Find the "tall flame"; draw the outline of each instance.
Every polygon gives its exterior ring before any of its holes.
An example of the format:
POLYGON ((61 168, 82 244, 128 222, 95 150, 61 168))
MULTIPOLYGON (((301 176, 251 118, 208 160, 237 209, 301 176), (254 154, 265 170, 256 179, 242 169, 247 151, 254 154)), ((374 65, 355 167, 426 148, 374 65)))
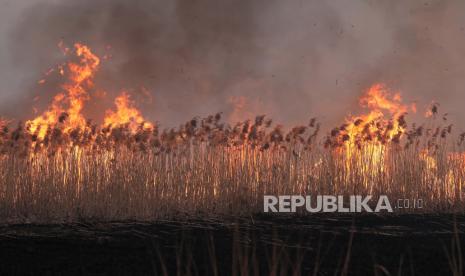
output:
MULTIPOLYGON (((75 42, 73 54, 79 59, 75 62, 68 62, 66 68, 61 67, 59 68, 62 75, 67 75, 67 81, 61 87, 63 91, 55 96, 47 111, 34 119, 26 122, 29 133, 36 135, 39 139, 43 139, 50 128, 60 123, 63 124, 65 132, 78 128, 82 129, 86 127, 86 121, 81 112, 85 102, 89 98, 88 89, 93 86, 93 78, 95 73, 98 69, 101 60, 86 46, 75 42)), ((68 54, 69 50, 63 53, 68 54)))
MULTIPOLYGON (((72 61, 58 67, 56 71, 61 75, 66 77, 65 83, 61 86, 62 92, 55 95, 48 109, 39 116, 32 120, 27 121, 26 125, 29 132, 40 140, 44 139, 50 129, 58 125, 66 134, 74 129, 85 130, 88 126, 82 112, 86 101, 90 98, 89 91, 93 86, 93 82, 94 76, 99 67, 100 61, 99 57, 92 52, 89 47, 79 43, 74 44, 74 48, 65 48, 61 42, 59 45, 65 55, 73 55, 77 61, 72 61)), ((145 120, 140 111, 134 107, 134 104, 127 93, 123 92, 120 96, 115 99, 116 111, 107 110, 102 127, 113 128, 124 126, 128 126, 131 131, 134 132, 141 128, 148 129, 154 126, 145 120)))
POLYGON ((363 171, 371 175, 384 170, 384 165, 386 154, 387 144, 391 142, 399 144, 401 136, 406 132, 407 125, 404 117, 410 106, 402 104, 402 100, 399 93, 391 94, 384 84, 373 84, 364 94, 359 100, 359 104, 363 107, 369 109, 369 113, 361 115, 348 117, 343 125, 332 130, 330 135, 325 143, 325 146, 330 146, 335 148, 337 153, 344 154, 346 158, 346 165, 349 172, 351 167, 355 165, 363 171))

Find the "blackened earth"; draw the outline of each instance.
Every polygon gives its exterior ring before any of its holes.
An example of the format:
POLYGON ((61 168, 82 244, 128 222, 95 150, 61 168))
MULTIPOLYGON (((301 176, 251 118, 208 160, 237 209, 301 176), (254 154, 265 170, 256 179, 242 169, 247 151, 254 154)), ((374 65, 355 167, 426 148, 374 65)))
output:
POLYGON ((350 216, 346 215, 316 215, 308 216, 258 215, 249 217, 216 219, 164 220, 153 222, 87 222, 68 224, 20 224, 0 226, 0 275, 248 275, 450 275, 463 272, 462 264, 465 247, 465 215, 403 215, 389 216, 367 215, 350 216))

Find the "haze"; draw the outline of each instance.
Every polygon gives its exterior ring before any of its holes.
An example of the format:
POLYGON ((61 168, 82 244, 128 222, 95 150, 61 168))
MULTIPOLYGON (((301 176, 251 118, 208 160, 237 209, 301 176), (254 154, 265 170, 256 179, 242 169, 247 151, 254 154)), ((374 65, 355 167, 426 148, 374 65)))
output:
POLYGON ((137 0, 133 1, 115 0, 53 1, 43 0, 25 1, 1 0, 0 16, 0 116, 22 119, 31 117, 34 104, 42 111, 58 88, 53 81, 48 85, 40 87, 37 83, 47 69, 63 61, 63 57, 56 44, 61 40, 69 46, 78 41, 85 43, 101 56, 111 54, 112 58, 103 62, 96 80, 97 86, 108 93, 104 99, 92 99, 89 105, 89 114, 95 114, 110 106, 114 97, 123 89, 129 90, 147 118, 167 126, 176 125, 198 115, 202 116, 222 111, 226 118, 242 119, 257 114, 266 114, 279 122, 287 124, 305 123, 314 116, 327 125, 338 123, 349 114, 359 113, 358 98, 370 85, 382 82, 394 91, 400 91, 406 103, 416 102, 420 113, 433 101, 438 101, 442 112, 448 112, 453 120, 465 126, 464 92, 465 82, 465 1, 290 1, 267 0, 237 1, 230 0, 164 1, 137 0), (243 104, 242 109, 234 111, 234 105, 243 104), (31 100, 40 94, 40 103, 31 100))

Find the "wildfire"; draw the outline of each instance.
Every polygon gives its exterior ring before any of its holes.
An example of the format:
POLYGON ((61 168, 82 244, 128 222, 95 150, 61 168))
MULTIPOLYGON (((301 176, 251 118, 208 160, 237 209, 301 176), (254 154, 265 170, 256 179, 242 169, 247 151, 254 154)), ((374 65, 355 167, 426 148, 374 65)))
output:
MULTIPOLYGON (((325 144, 329 146, 339 147, 344 145, 349 153, 368 145, 384 145, 390 142, 398 143, 407 126, 405 116, 409 109, 407 105, 402 104, 402 99, 399 93, 392 95, 383 84, 375 84, 368 89, 364 95, 360 98, 359 103, 362 107, 370 109, 369 113, 362 115, 349 117, 344 124, 339 127, 333 129, 325 144)), ((415 107, 413 104, 410 108, 415 112, 415 107)))
POLYGON ((149 129, 153 127, 153 125, 145 120, 140 111, 134 107, 134 105, 129 96, 125 91, 120 96, 116 98, 114 102, 116 106, 116 111, 110 110, 106 110, 106 116, 104 120, 103 126, 107 128, 119 127, 127 125, 132 132, 136 132, 138 128, 149 129))
POLYGON ((406 125, 404 118, 409 106, 402 104, 402 99, 399 93, 391 95, 383 84, 375 84, 367 90, 366 94, 362 96, 359 102, 362 107, 370 108, 370 113, 368 114, 348 119, 348 133, 351 142, 357 142, 357 139, 369 142, 375 140, 383 144, 392 139, 400 135, 405 131, 406 125), (391 115, 390 119, 385 119, 385 115, 391 115))
MULTIPOLYGON (((47 110, 33 120, 27 121, 25 129, 33 142, 46 140, 57 129, 56 133, 73 134, 68 136, 77 137, 81 135, 90 141, 95 141, 100 134, 108 135, 109 131, 116 128, 128 129, 131 135, 141 130, 156 130, 155 126, 146 120, 137 108, 127 92, 124 92, 114 100, 115 108, 106 110, 102 125, 91 125, 82 114, 85 104, 90 98, 90 90, 93 97, 105 97, 106 92, 100 89, 94 89, 94 77, 99 68, 100 59, 88 46, 78 43, 69 49, 60 42, 59 46, 65 56, 70 57, 70 61, 47 71, 46 76, 54 72, 64 77, 64 81, 47 110)), ((369 110, 366 114, 347 117, 342 125, 331 130, 324 144, 326 148, 335 149, 336 153, 346 158, 348 167, 357 166, 368 172, 379 168, 383 171, 386 153, 390 144, 399 144, 404 136, 411 142, 405 116, 409 111, 416 112, 416 106, 404 104, 400 93, 391 93, 384 84, 378 83, 370 87, 359 99, 360 106, 369 110)), ((163 135, 176 142, 178 137, 183 137, 194 134, 199 136, 214 131, 215 143, 223 142, 240 145, 247 143, 258 145, 263 149, 270 149, 270 143, 278 142, 307 141, 303 149, 312 149, 309 145, 314 141, 319 129, 319 124, 312 135, 308 130, 315 127, 315 119, 307 127, 295 127, 286 136, 278 126, 267 135, 265 130, 260 130, 263 124, 269 129, 271 122, 264 123, 264 116, 258 116, 254 124, 248 118, 253 116, 249 109, 259 109, 260 103, 242 96, 229 98, 229 102, 234 106, 230 119, 237 122, 239 118, 247 120, 234 126, 227 126, 218 123, 220 115, 209 118, 201 122, 202 129, 196 134, 193 129, 198 124, 195 119, 177 134, 172 131, 163 135), (211 127, 206 122, 216 122, 211 127), (262 145, 255 140, 263 141, 262 145), (310 136, 304 137, 307 132, 310 136)), ((442 137, 451 132, 451 126, 436 131, 442 137)), ((431 114, 437 114, 437 103, 432 103, 431 114)), ((419 128, 413 132, 422 133, 423 129, 419 128)), ((421 155, 420 159, 425 159, 427 155, 421 155)), ((41 145, 47 143, 32 143, 41 145)), ((4 124, 0 120, 0 127, 4 124)), ((154 144, 160 144, 154 140, 154 144)))
MULTIPOLYGON (((352 166, 356 168, 368 175, 375 176, 386 171, 385 164, 387 156, 388 143, 399 144, 402 136, 406 131, 407 126, 405 115, 409 111, 409 106, 402 103, 402 99, 399 93, 390 93, 384 84, 377 83, 370 87, 359 100, 360 107, 369 109, 368 113, 361 115, 348 117, 341 126, 332 129, 324 144, 326 148, 330 148, 334 149, 336 154, 346 157, 344 163, 348 172, 352 172, 352 166)), ((415 104, 410 107, 415 113, 415 104)), ((371 185, 368 182, 362 184, 371 185)))
MULTIPOLYGON (((82 112, 86 102, 90 97, 89 91, 94 87, 93 79, 99 68, 100 62, 100 58, 92 52, 88 46, 78 43, 74 44, 74 48, 66 48, 61 41, 59 46, 65 56, 72 56, 73 61, 58 66, 58 68, 49 70, 46 75, 55 71, 66 78, 65 82, 61 86, 62 91, 55 95, 48 109, 39 116, 32 120, 26 122, 27 131, 39 140, 43 140, 52 128, 59 126, 63 133, 69 133, 73 130, 84 130, 89 128, 88 124, 82 112)), ((113 128, 127 125, 131 131, 136 131, 140 126, 144 129, 151 128, 153 124, 146 122, 140 111, 135 108, 127 93, 123 92, 120 96, 115 99, 116 111, 107 110, 103 125, 105 128, 113 128)), ((99 90, 97 95, 104 95, 107 94, 99 90)), ((45 79, 38 82, 43 84, 45 79)))
MULTIPOLYGON (((73 129, 82 129, 86 127, 86 121, 81 112, 85 103, 89 98, 88 90, 93 87, 93 80, 94 75, 98 69, 101 60, 86 46, 76 42, 73 53, 78 61, 69 61, 64 69, 60 65, 60 70, 67 78, 66 82, 60 87, 63 91, 56 95, 47 111, 34 119, 27 122, 28 131, 39 139, 43 139, 50 128, 62 123, 64 132, 68 132, 73 129)), ((64 53, 68 54, 69 50, 64 53)))
MULTIPOLYGON (((10 126, 10 122, 0 119, 0 186, 8 190, 0 194, 6 203, 8 214, 22 214, 24 205, 36 208, 26 213, 67 219, 71 215, 79 218, 83 216, 113 218, 115 214, 131 218, 137 213, 144 217, 149 210, 170 210, 146 205, 172 202, 187 205, 197 213, 197 203, 203 212, 210 210, 231 210, 231 204, 218 205, 217 202, 243 198, 253 199, 252 207, 261 200, 260 195, 283 191, 302 194, 321 193, 387 195, 413 195, 448 208, 451 204, 463 209, 463 188, 465 184, 465 132, 460 134, 458 142, 449 139, 453 126, 447 122, 447 114, 438 114, 438 105, 434 103, 430 107, 431 120, 421 125, 411 124, 407 127, 406 112, 416 111, 415 105, 403 104, 401 94, 390 92, 384 84, 375 84, 364 92, 358 103, 367 111, 359 116, 347 116, 342 124, 332 129, 324 141, 325 150, 320 142, 320 124, 317 118, 312 118, 304 125, 286 127, 275 124, 266 115, 252 116, 267 109, 259 99, 240 96, 230 98, 230 122, 223 122, 222 112, 205 117, 195 117, 176 128, 162 129, 146 120, 128 93, 124 92, 114 99, 114 107, 106 110, 101 123, 93 123, 84 118, 85 104, 91 99, 108 97, 106 91, 94 84, 94 77, 99 69, 101 59, 86 46, 78 43, 69 48, 60 45, 64 55, 72 60, 46 72, 46 76, 54 72, 63 82, 46 110, 25 125, 10 126), (56 215, 41 206, 51 206, 56 215)), ((143 94, 149 98, 150 94, 144 89, 143 94)))

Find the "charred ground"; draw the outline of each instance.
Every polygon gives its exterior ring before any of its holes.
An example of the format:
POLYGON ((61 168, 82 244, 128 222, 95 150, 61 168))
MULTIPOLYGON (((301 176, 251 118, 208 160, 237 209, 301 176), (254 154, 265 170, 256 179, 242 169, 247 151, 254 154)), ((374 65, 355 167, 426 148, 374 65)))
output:
POLYGON ((462 261, 461 248, 465 241, 463 234, 465 227, 465 217, 461 215, 404 215, 383 217, 372 215, 350 216, 329 216, 325 215, 307 216, 260 216, 250 217, 175 221, 165 220, 154 223, 129 221, 105 223, 92 222, 40 225, 29 224, 5 225, 0 228, 0 256, 2 260, 0 267, 1 274, 16 275, 31 275, 35 273, 46 275, 336 275, 448 275, 461 272, 462 261))

